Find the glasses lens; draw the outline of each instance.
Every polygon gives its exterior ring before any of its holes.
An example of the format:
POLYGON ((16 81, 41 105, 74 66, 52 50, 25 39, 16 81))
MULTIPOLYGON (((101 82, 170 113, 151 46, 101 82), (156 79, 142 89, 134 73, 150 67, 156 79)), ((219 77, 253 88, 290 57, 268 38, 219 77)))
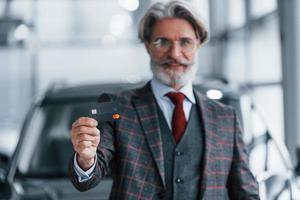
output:
POLYGON ((190 52, 194 50, 196 46, 196 43, 194 42, 195 41, 189 38, 183 38, 178 42, 180 42, 180 46, 184 52, 190 52))
POLYGON ((158 38, 153 41, 154 48, 155 47, 158 51, 162 52, 166 52, 169 51, 172 47, 174 45, 179 45, 179 48, 180 46, 182 52, 190 52, 194 50, 196 46, 196 44, 194 40, 189 38, 182 38, 178 41, 176 41, 174 42, 166 38, 158 38))
POLYGON ((159 38, 155 40, 154 39, 153 43, 156 49, 160 51, 163 51, 164 52, 169 50, 172 45, 172 42, 169 40, 165 38, 159 38))

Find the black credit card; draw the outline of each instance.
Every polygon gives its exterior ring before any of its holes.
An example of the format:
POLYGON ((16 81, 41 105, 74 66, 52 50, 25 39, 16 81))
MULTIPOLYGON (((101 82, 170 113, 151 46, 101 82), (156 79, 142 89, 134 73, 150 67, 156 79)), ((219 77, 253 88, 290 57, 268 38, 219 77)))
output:
POLYGON ((99 122, 112 122, 120 119, 121 116, 119 112, 119 104, 115 101, 110 101, 112 102, 107 102, 93 103, 89 105, 89 116, 95 119, 99 122))

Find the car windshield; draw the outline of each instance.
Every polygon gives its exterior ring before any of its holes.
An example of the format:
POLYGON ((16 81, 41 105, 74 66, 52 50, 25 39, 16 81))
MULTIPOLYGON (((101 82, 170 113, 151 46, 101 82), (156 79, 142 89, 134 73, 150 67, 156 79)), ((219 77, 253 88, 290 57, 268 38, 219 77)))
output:
POLYGON ((80 116, 87 116, 91 102, 80 103, 66 102, 65 103, 46 105, 37 108, 32 117, 29 125, 25 133, 24 144, 21 149, 21 155, 18 168, 19 172, 23 176, 28 176, 33 177, 37 176, 50 177, 59 177, 67 175, 68 163, 73 153, 73 150, 70 138, 70 129, 73 122, 80 116))

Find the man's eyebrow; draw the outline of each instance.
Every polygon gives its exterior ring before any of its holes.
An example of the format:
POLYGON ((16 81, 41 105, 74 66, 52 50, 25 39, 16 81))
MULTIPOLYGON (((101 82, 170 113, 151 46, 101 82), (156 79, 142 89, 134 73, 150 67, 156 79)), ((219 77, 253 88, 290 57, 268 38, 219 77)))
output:
POLYGON ((159 37, 154 37, 154 39, 166 39, 171 40, 169 38, 162 36, 157 36, 159 37))
POLYGON ((191 40, 195 38, 190 37, 182 37, 179 39, 186 39, 191 40))

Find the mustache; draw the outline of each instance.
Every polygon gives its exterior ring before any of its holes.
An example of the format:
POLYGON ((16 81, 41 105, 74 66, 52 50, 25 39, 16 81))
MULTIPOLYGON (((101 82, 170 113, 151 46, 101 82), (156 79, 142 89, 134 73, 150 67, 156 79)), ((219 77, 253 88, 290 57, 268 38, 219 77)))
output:
POLYGON ((161 66, 173 64, 182 65, 189 66, 194 64, 194 62, 193 61, 189 61, 185 59, 172 59, 169 58, 165 59, 158 63, 157 64, 161 66))

